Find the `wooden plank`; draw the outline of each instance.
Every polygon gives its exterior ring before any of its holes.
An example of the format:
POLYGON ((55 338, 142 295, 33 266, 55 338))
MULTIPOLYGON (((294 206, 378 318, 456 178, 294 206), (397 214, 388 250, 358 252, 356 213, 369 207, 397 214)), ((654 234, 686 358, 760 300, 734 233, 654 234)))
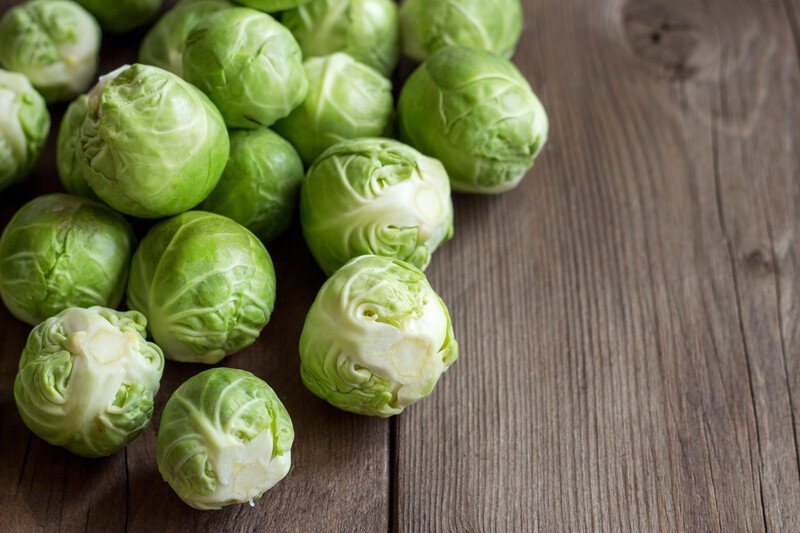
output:
MULTIPOLYGON (((256 345, 223 363, 248 370, 267 380, 280 396, 292 416, 296 433, 291 473, 252 508, 244 505, 218 512, 196 512, 182 503, 158 474, 155 459, 155 437, 163 404, 180 383, 205 367, 172 363, 167 364, 153 422, 143 435, 124 451, 102 461, 78 458, 31 435, 18 416, 13 398, 13 384, 18 358, 30 328, 12 318, 5 308, 0 309, 0 342, 4 356, 0 361, 0 464, 0 530, 7 532, 40 530, 45 531, 188 531, 192 530, 227 531, 321 531, 384 530, 388 529, 389 492, 389 422, 340 413, 312 395, 300 382, 297 346, 305 315, 324 279, 306 249, 297 226, 270 247, 278 278, 278 299, 274 316, 256 345)), ((54 122, 49 144, 39 165, 29 180, 0 194, 0 228, 4 226, 21 204, 39 194, 60 190, 55 169, 55 135, 65 105, 52 108, 54 122)), ((126 36, 105 38, 101 55, 101 73, 134 61, 142 31, 126 36)), ((0 0, 0 13, 19 2, 0 0)), ((148 224, 137 224, 141 234, 148 224)))
POLYGON ((792 403, 798 385, 795 299, 798 178, 798 63, 786 12, 780 2, 598 1, 526 1, 528 28, 516 59, 549 108, 553 135, 532 177, 514 192, 499 198, 457 197, 457 236, 433 261, 432 280, 451 307, 463 352, 432 398, 397 419, 397 525, 404 530, 728 531, 799 530, 800 491, 792 403))

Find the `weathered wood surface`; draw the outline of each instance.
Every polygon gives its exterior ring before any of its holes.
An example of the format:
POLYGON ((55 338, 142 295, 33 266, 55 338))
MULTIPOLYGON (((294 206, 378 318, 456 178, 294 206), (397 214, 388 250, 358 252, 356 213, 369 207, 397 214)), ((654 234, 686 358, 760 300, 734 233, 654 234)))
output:
MULTIPOLYGON (((16 413, 11 392, 16 362, 29 329, 0 308, 0 531, 117 530, 422 531, 800 531, 800 479, 797 414, 800 403, 800 262, 797 231, 800 217, 800 2, 791 0, 525 0, 527 30, 515 59, 549 108, 552 136, 531 177, 517 190, 497 198, 457 196, 457 237, 436 256, 428 274, 452 310, 463 355, 431 397, 390 422, 341 414, 315 398, 300 385, 296 345, 304 316, 322 280, 296 229, 270 248, 279 276, 279 298, 274 318, 257 345, 225 362, 264 376, 287 404, 297 430, 293 472, 253 508, 245 506, 214 513, 198 513, 182 505, 159 476, 153 459, 157 417, 144 436, 122 453, 101 461, 82 460, 31 437, 16 413)), ((0 225, 32 195, 56 189, 53 142, 31 180, 0 195, 0 225)), ((109 39, 103 50, 103 70, 134 59, 139 35, 109 39)), ((158 400, 158 412, 176 386, 200 368, 169 364, 158 400)), ((0 11, 17 2, 0 0, 0 11)))

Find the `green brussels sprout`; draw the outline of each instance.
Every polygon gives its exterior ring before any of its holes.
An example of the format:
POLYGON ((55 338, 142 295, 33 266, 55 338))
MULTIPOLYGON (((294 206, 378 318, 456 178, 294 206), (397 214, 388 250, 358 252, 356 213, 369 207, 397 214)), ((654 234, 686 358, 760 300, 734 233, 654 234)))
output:
POLYGON ((81 164, 87 181, 97 196, 120 212, 143 218, 158 218, 183 212, 198 205, 216 186, 227 162, 229 151, 229 138, 221 115, 204 94, 177 76, 160 68, 136 64, 123 67, 102 78, 89 94, 87 116, 80 129, 81 164))
POLYGON ((303 232, 309 248, 322 269, 329 275, 352 258, 361 255, 374 254, 404 260, 423 270, 429 264, 432 253, 453 235, 453 210, 447 173, 440 163, 399 142, 386 139, 363 139, 343 142, 326 151, 309 171, 301 190, 300 212, 303 232))
POLYGON ((196 509, 205 510, 247 502, 251 504, 286 476, 291 468, 291 448, 294 438, 294 430, 290 416, 274 391, 262 380, 247 371, 227 368, 214 368, 195 375, 180 386, 165 405, 156 444, 158 468, 162 476, 184 502, 196 509))
POLYGON ((139 62, 156 66, 172 72, 183 77, 183 55, 186 45, 186 41, 192 29, 204 18, 211 14, 223 9, 229 8, 233 5, 224 0, 185 0, 178 4, 157 21, 144 37, 139 50, 139 62))
POLYGON ((266 12, 272 13, 294 8, 307 3, 312 0, 233 0, 235 3, 266 12))
POLYGON ((199 208, 226 216, 243 225, 265 243, 270 241, 284 232, 290 224, 294 215, 300 188, 304 175, 303 164, 294 146, 270 130, 263 128, 255 130, 240 130, 231 132, 231 155, 220 182, 199 208))
POLYGON ((163 4, 164 0, 76 0, 97 17, 100 24, 105 31, 116 34, 128 32, 145 24, 155 17, 163 4))
POLYGON ((101 33, 96 21, 87 11, 74 2, 65 0, 31 0, 9 10, 0 21, 0 64, 5 68, 25 74, 34 86, 49 103, 69 100, 87 89, 96 74, 101 33))
POLYGON ((125 288, 134 241, 132 229, 125 219, 106 206, 80 197, 58 194, 51 194, 36 198, 22 207, 7 225, 0 238, 0 296, 11 313, 22 321, 35 325, 69 307, 87 307, 99 305, 115 308, 120 302, 125 288))
POLYGON ((308 83, 302 65, 302 53, 295 39, 288 30, 269 15, 248 8, 230 8, 215 13, 202 20, 189 34, 183 57, 183 66, 186 79, 205 92, 221 111, 229 128, 254 128, 271 125, 301 104, 307 93, 308 83))
POLYGON ((346 53, 358 61, 377 70, 386 76, 390 75, 397 65, 399 53, 399 31, 397 5, 393 0, 315 0, 305 5, 284 13, 282 17, 283 24, 293 33, 301 47, 304 57, 323 56, 338 52, 346 53))
POLYGON ((412 74, 401 92, 398 109, 401 139, 442 162, 450 175, 452 188, 456 191, 491 194, 500 193, 517 187, 548 139, 548 119, 544 108, 525 79, 512 63, 482 50, 448 46, 436 52, 412 74))
POLYGON ((39 159, 50 129, 50 116, 43 98, 34 89, 27 78, 21 74, 0 70, 0 191, 28 176, 39 159))
POLYGON ((524 17, 520 0, 405 0, 400 9, 400 23, 402 30, 404 54, 418 61, 423 61, 435 51, 446 46, 462 46, 483 49, 509 59, 514 53, 522 33, 524 17))
POLYGON ((79 148, 80 142, 80 130, 87 113, 88 95, 81 95, 69 105, 62 120, 57 139, 57 149, 56 158, 57 168, 60 180, 66 191, 71 194, 97 200, 96 196, 89 186, 84 175, 79 148))
POLYGON ((190 211, 156 224, 142 241, 133 258, 127 294, 129 308, 142 312, 148 319, 151 334, 170 360, 214 364, 252 344, 269 320, 275 301, 275 274, 271 258, 261 242, 248 230, 227 217, 199 211, 190 211))
POLYGON ((354 259, 334 274, 322 287, 308 314, 300 339, 301 377, 309 390, 338 408, 359 414, 387 417, 398 414, 410 405, 431 394, 441 375, 458 358, 458 345, 455 339, 448 310, 420 270, 399 260, 377 256, 362 256, 354 259))
POLYGON ((344 53, 337 53, 330 56, 305 60, 304 66, 309 83, 309 90, 304 102, 287 117, 276 124, 274 129, 296 147, 306 165, 311 165, 323 151, 343 140, 384 135, 389 130, 393 111, 392 83, 377 71, 356 61, 344 53))
POLYGON ((122 448, 135 439, 148 424, 153 413, 154 397, 158 391, 164 365, 164 357, 158 345, 146 341, 146 320, 139 312, 120 312, 100 307, 86 309, 71 307, 37 325, 31 332, 22 354, 14 385, 14 397, 22 419, 31 431, 51 444, 61 446, 78 455, 89 457, 107 456, 122 448))

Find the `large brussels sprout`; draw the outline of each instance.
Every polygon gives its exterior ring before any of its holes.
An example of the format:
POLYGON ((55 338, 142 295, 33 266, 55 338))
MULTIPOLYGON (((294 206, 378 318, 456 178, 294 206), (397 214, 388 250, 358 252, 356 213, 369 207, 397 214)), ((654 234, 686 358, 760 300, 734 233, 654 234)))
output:
POLYGON ((80 139, 80 130, 87 113, 88 95, 81 95, 69 105, 62 120, 57 139, 56 163, 60 181, 68 193, 93 199, 98 199, 89 186, 84 174, 83 168, 81 164, 80 139))
POLYGON ((423 61, 431 54, 442 47, 454 45, 484 49, 498 55, 509 58, 513 55, 523 30, 523 12, 520 0, 405 0, 400 9, 400 20, 403 38, 403 50, 406 55, 419 61, 423 61))
POLYGON ((9 10, 0 21, 0 64, 5 68, 25 74, 37 90, 50 102, 68 100, 87 89, 96 73, 100 43, 100 30, 94 18, 76 3, 65 0, 31 0, 9 10))
POLYGON ((165 359, 158 346, 146 341, 146 320, 139 312, 120 312, 100 307, 86 309, 71 307, 48 319, 33 329, 22 354, 14 386, 14 396, 22 419, 32 432, 54 445, 62 446, 76 454, 89 457, 107 456, 128 444, 147 426, 153 413, 153 399, 158 390, 165 359))
POLYGON ((516 187, 530 168, 546 141, 548 133, 548 120, 545 110, 525 79, 512 63, 482 50, 448 46, 435 53, 412 74, 402 91, 399 101, 399 125, 402 139, 427 154, 440 160, 450 175, 452 188, 457 191, 477 193, 500 193, 516 187))
POLYGON ((160 473, 185 503, 197 509, 218 509, 227 505, 253 502, 287 475, 291 465, 291 448, 294 438, 292 421, 284 406, 273 390, 262 380, 247 371, 225 368, 214 368, 194 376, 180 386, 166 404, 161 420, 157 440, 157 460, 160 473))
POLYGON ((293 8, 307 3, 312 0, 232 0, 239 4, 266 12, 273 13, 293 8))
POLYGON ((188 36, 191 31, 203 18, 222 9, 228 8, 233 5, 225 0, 185 0, 178 4, 157 21, 144 37, 139 50, 139 62, 156 66, 172 72, 183 77, 183 54, 188 36))
POLYGON ((123 33, 141 26, 153 19, 161 8, 164 0, 76 0, 96 16, 104 30, 113 33, 123 33))
POLYGON ((302 53, 295 39, 288 30, 269 15, 248 8, 233 8, 220 11, 205 18, 189 33, 183 58, 183 66, 186 79, 204 91, 221 111, 227 125, 232 128, 253 128, 270 125, 287 115, 302 102, 306 95, 308 83, 302 65, 302 53))
POLYGON ((227 217, 200 211, 191 211, 161 222, 152 228, 134 254, 128 288, 128 306, 146 315, 153 338, 164 349, 167 359, 213 364, 253 343, 269 320, 275 301, 275 275, 271 259, 263 245, 251 232, 227 217))
POLYGON ((160 68, 136 64, 123 67, 102 78, 89 94, 87 116, 80 130, 81 163, 85 177, 96 195, 120 212, 143 218, 158 218, 183 212, 196 206, 214 189, 224 169, 229 154, 229 138, 221 115, 204 94, 177 76, 160 68))
POLYGON ((431 394, 441 375, 458 358, 458 345, 455 339, 448 310, 420 270, 399 260, 376 256, 362 256, 353 260, 336 272, 323 286, 309 312, 300 338, 301 375, 305 384, 312 392, 340 409, 360 414, 386 417, 398 414, 406 407, 431 394))
POLYGON ((264 242, 268 242, 283 233, 289 226, 294 215, 301 183, 304 176, 303 164, 294 146, 270 130, 263 128, 254 130, 240 130, 231 132, 231 155, 219 184, 199 208, 226 216, 245 226, 264 242))
POLYGON ((338 52, 346 53, 360 62, 374 68, 387 76, 391 74, 397 64, 399 53, 399 28, 396 2, 390 0, 314 0, 309 3, 283 14, 281 21, 294 35, 300 45, 305 57, 323 56, 338 52))
POLYGON ((22 207, 7 225, 0 239, 0 296, 13 315, 31 325, 35 325, 69 307, 88 307, 97 305, 116 307, 123 296, 134 240, 132 230, 126 220, 108 207, 84 198, 60 194, 51 194, 38 197, 22 207))
POLYGON ((0 191, 25 178, 31 171, 38 160, 50 129, 50 116, 43 98, 34 89, 24 75, 0 70, 0 191))
POLYGON ((285 119, 275 124, 275 130, 289 140, 297 149, 306 165, 311 165, 321 153, 331 146, 343 140, 379 136, 387 133, 393 113, 392 83, 377 71, 356 61, 344 53, 337 53, 326 57, 309 59, 303 64, 310 84, 308 94, 304 102, 285 119))
POLYGON ((453 235, 453 210, 447 173, 440 163, 399 142, 386 139, 362 139, 340 143, 324 153, 310 170, 302 185, 300 209, 303 232, 310 250, 324 271, 330 274, 352 258, 360 255, 373 254, 401 259, 423 269, 427 266, 434 251, 453 235))

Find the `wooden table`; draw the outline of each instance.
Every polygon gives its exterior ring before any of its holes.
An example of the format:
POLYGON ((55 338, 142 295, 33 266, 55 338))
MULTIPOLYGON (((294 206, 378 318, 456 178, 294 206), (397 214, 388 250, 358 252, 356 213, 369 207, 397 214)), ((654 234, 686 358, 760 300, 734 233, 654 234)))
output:
MULTIPOLYGON (((168 364, 150 429, 124 451, 103 460, 81 460, 30 435, 16 412, 11 391, 16 365, 29 328, 0 308, 0 530, 189 531, 375 531, 393 529, 412 531, 800 531, 800 481, 797 416, 800 399, 800 155, 800 1, 790 0, 526 0, 527 30, 515 59, 547 106, 552 124, 551 138, 531 176, 516 190, 499 197, 457 196, 457 237, 436 254, 428 275, 451 308, 463 355, 429 398, 391 421, 365 418, 339 412, 311 395, 300 382, 297 345, 305 314, 322 280, 296 228, 270 248, 277 267, 279 294, 274 317, 256 346, 224 362, 262 375, 277 391, 293 417, 297 435, 292 473, 253 507, 241 506, 218 512, 197 512, 182 504, 156 472, 154 447, 160 412, 168 395, 201 366, 168 364)), ((53 138, 63 108, 57 108, 49 149, 30 181, 0 194, 0 224, 33 195, 57 189, 53 138)), ((134 59, 140 34, 106 40, 102 54, 104 71, 134 59)), ((0 0, 0 11, 17 2, 0 0)))

